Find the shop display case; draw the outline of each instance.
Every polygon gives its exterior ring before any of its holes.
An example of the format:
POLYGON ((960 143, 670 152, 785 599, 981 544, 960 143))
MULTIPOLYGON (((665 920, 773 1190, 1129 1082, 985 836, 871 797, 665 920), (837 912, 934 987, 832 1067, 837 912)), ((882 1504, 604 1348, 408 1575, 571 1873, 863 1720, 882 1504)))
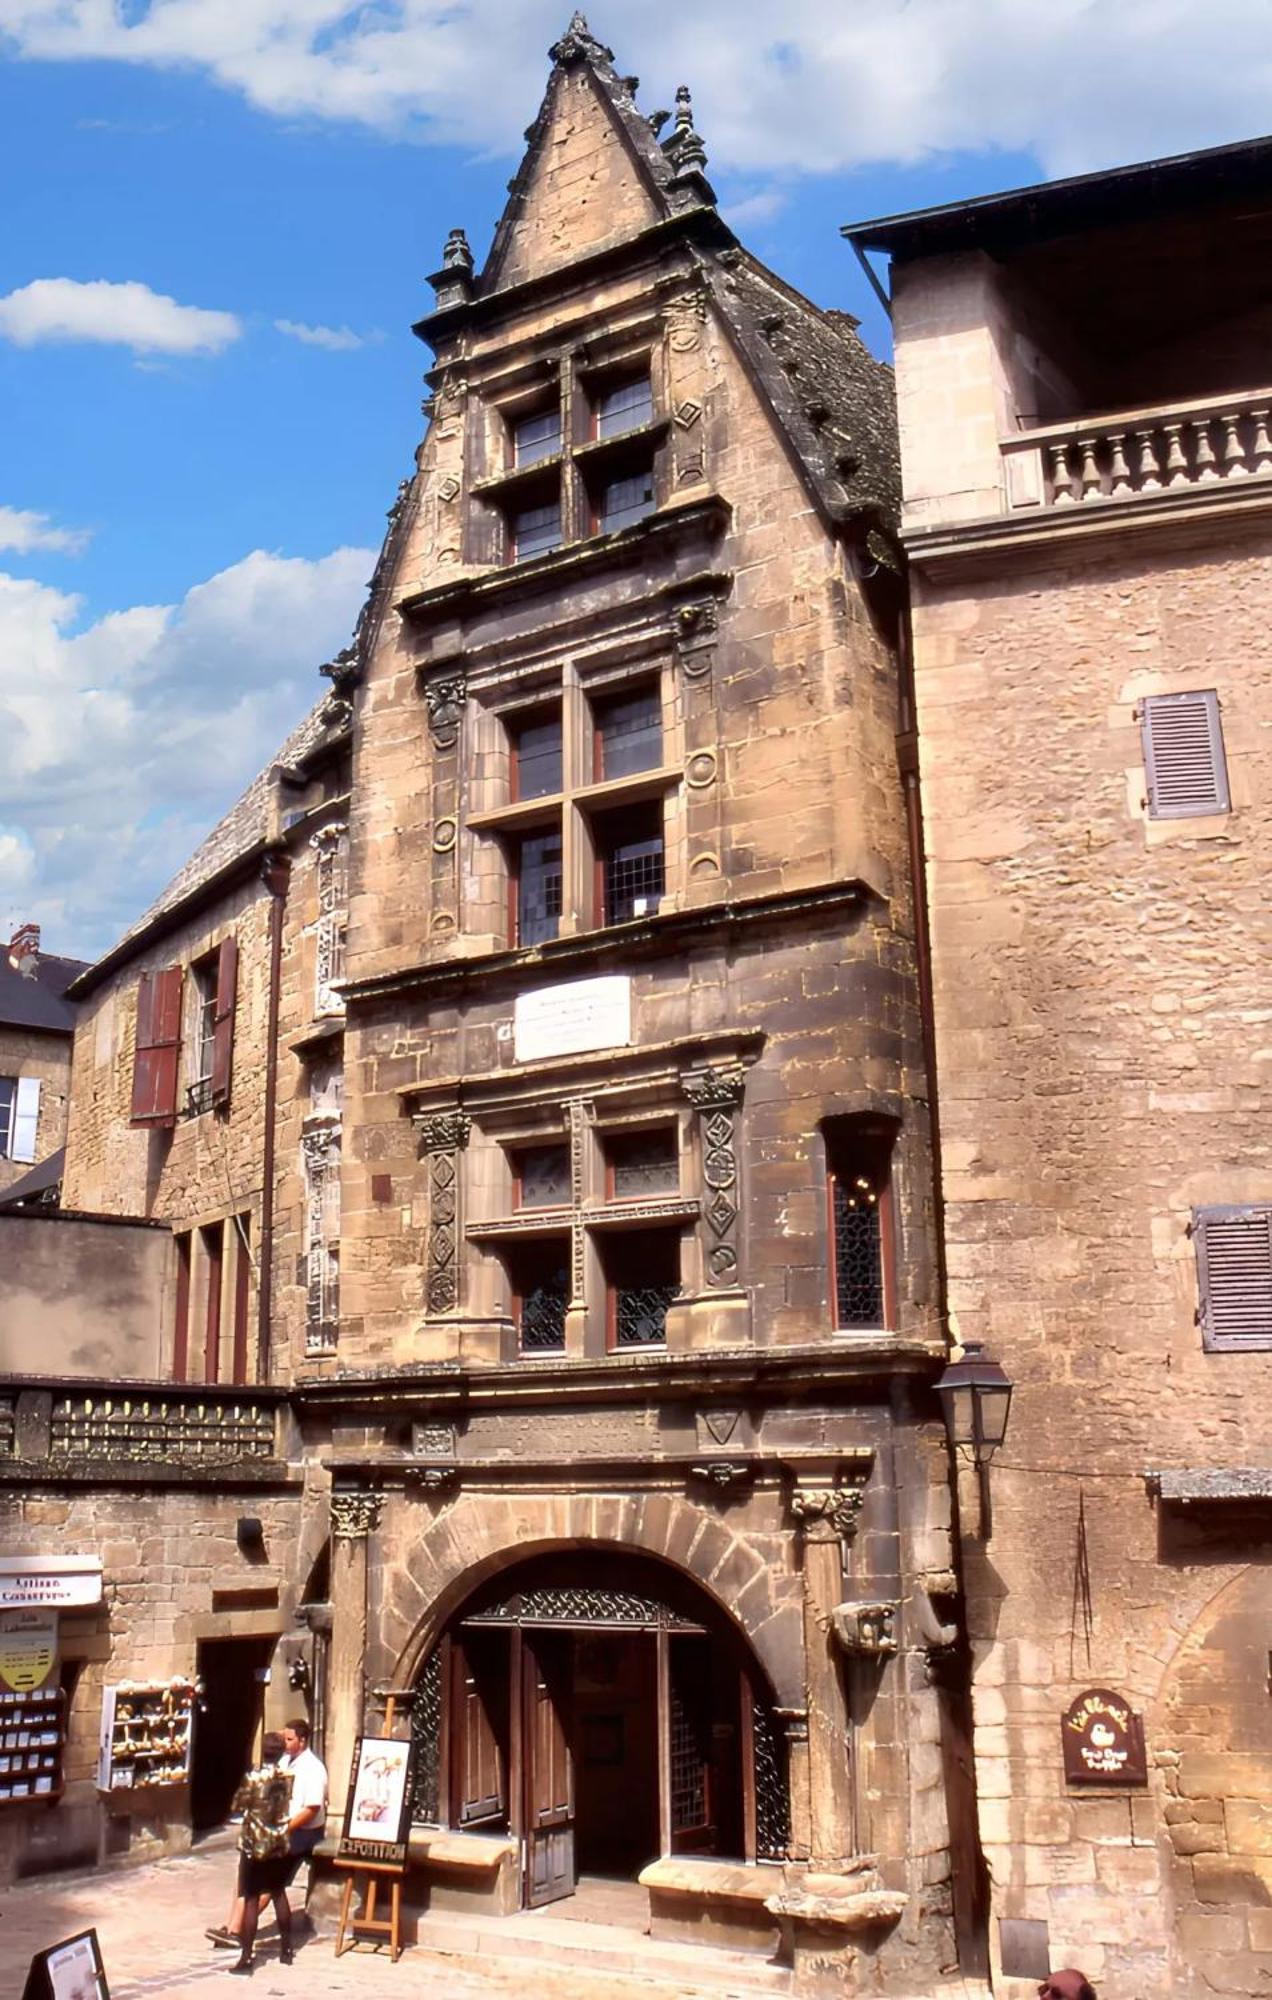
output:
POLYGON ((104 1792, 134 1791, 185 1782, 190 1770, 193 1708, 196 1690, 194 1680, 178 1677, 166 1682, 140 1683, 126 1681, 104 1688, 97 1783, 104 1792))
POLYGON ((65 1739, 65 1699, 62 1689, 55 1685, 19 1692, 0 1687, 0 1804, 59 1797, 63 1788, 63 1762, 65 1739))

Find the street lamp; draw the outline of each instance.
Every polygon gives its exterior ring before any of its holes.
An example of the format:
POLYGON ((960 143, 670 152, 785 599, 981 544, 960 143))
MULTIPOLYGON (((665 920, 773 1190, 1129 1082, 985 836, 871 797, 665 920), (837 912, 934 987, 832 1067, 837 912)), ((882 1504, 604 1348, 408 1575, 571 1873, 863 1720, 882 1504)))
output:
POLYGON ((980 1500, 982 1539, 989 1540, 993 1528, 988 1475, 989 1459, 1005 1438, 1014 1384, 979 1342, 968 1341, 957 1360, 951 1361, 934 1387, 941 1402, 949 1442, 954 1451, 969 1459, 976 1469, 980 1500))

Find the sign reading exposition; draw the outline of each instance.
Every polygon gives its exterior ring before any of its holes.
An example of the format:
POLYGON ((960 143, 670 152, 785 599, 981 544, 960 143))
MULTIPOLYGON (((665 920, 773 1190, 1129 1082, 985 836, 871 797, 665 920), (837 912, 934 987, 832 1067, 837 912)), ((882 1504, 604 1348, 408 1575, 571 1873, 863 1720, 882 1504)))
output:
POLYGON ((516 997, 514 1013, 514 1059, 520 1063, 629 1045, 632 1039, 630 976, 607 975, 536 989, 516 997))
POLYGON ((1109 1689, 1093 1688, 1078 1695, 1061 1721, 1065 1780, 1071 1784, 1147 1784, 1146 1750, 1141 1717, 1134 1713, 1125 1698, 1109 1689))
POLYGON ((339 1863, 405 1868, 411 1817, 415 1750, 410 1742, 395 1738, 366 1736, 357 1741, 341 1839, 337 1857, 339 1863))
POLYGON ((36 1608, 82 1608, 97 1605, 102 1599, 102 1564, 100 1559, 83 1556, 0 1557, 0 1610, 36 1608))
POLYGON ((0 1689, 21 1694, 34 1691, 56 1677, 58 1665, 58 1613, 39 1610, 0 1611, 0 1689))

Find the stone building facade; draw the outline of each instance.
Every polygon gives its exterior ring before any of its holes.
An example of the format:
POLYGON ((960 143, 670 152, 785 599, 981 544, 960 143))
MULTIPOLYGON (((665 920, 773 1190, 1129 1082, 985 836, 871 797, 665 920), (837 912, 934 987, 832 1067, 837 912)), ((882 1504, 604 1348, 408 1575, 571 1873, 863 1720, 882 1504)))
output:
POLYGON ((650 118, 579 16, 555 48, 548 91, 483 270, 454 231, 434 282, 430 421, 351 647, 327 669, 334 689, 136 928, 82 979, 65 1201, 118 1222, 111 1251, 122 1271, 165 1241, 156 1381, 92 1382, 70 1353, 59 1378, 11 1380, 9 1541, 39 1554, 52 1530, 101 1564, 111 1602, 69 1632, 95 1666, 72 1696, 72 1769, 100 1845, 176 1840, 216 1804, 194 1786, 93 1799, 80 1738, 105 1679, 200 1674, 217 1765, 234 1761, 220 1715, 275 1716, 307 1686, 340 1797, 356 1736, 393 1699, 420 1752, 409 1896, 502 1911, 562 1898, 593 1873, 641 1879, 656 1931, 782 1948, 809 1989, 882 1979, 912 1991, 975 1950, 976 1910, 945 1446, 932 1385, 942 1366, 927 1086, 911 881, 914 785, 897 760, 903 710, 896 448, 890 380, 843 315, 818 311, 747 254, 718 216, 688 95, 650 118))
POLYGON ((991 1465, 992 1537, 971 1489, 962 1495, 980 1828, 992 1883, 994 1967, 1003 1976, 1079 1962, 1101 1987, 1142 1995, 1251 1993, 1272 1974, 1272 1758, 1265 1555, 1272 1330, 1266 1004, 1270 539, 1266 260, 1269 142, 1264 142, 850 229, 858 248, 890 253, 920 762, 925 815, 951 1332, 984 1344, 1017 1385, 1005 1444, 991 1465), (1062 1756, 1062 1718, 1092 1688, 1110 1692, 1142 1721, 1148 1763, 1141 1781, 1100 1784, 1062 1756))
MULTIPOLYGON (((65 991, 84 964, 42 951, 38 925, 21 925, 0 955, 0 1201, 65 1147, 75 1010, 65 991)), ((57 1174, 45 1175, 45 1184, 56 1188, 57 1174)))

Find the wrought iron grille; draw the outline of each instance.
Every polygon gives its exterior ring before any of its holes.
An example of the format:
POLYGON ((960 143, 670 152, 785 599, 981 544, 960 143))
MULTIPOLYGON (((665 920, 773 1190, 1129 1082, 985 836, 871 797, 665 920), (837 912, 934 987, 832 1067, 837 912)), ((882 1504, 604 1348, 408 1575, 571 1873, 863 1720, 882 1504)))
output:
POLYGON ((563 1272, 532 1285, 521 1295, 519 1319, 519 1343, 522 1351, 532 1353, 562 1351, 565 1345, 565 1327, 568 1302, 568 1282, 563 1272))
POLYGON ((836 1176, 832 1184, 836 1295, 836 1323, 841 1327, 881 1327, 884 1319, 882 1247, 878 1189, 864 1176, 836 1176))
POLYGON ((618 1590, 566 1587, 545 1587, 520 1592, 506 1600, 487 1605, 464 1618, 466 1623, 531 1621, 536 1623, 591 1624, 698 1629, 692 1622, 661 1601, 618 1590))
POLYGON ((435 1649, 425 1664, 417 1683, 411 1707, 411 1735, 416 1757, 411 1819, 417 1823, 438 1824, 441 1818, 441 1777, 440 1754, 442 1710, 442 1666, 440 1649, 435 1649))
POLYGON ((186 1086, 185 1115, 191 1118, 198 1116, 212 1109, 212 1081, 209 1074, 186 1086))
POLYGON ((667 1310, 680 1292, 680 1285, 638 1287, 619 1286, 615 1291, 615 1345, 620 1348, 660 1344, 665 1341, 667 1310))
POLYGON ((205 1464, 275 1456, 275 1421, 273 1407, 247 1399, 189 1400, 116 1393, 104 1396, 77 1395, 57 1399, 52 1409, 50 1453, 55 1457, 205 1464))
POLYGON ((678 1832, 703 1826, 707 1819, 707 1757, 699 1721, 686 1707, 677 1690, 672 1687, 670 1704, 670 1802, 672 1831, 678 1832))
POLYGON ((16 1442, 16 1404, 14 1398, 6 1396, 0 1399, 0 1456, 13 1456, 16 1442))
POLYGON ((785 1748, 770 1710, 762 1702, 754 1701, 752 1711, 756 1814, 756 1836, 757 1858, 764 1860, 781 1860, 787 1857, 790 1841, 790 1808, 785 1748))
POLYGON ((652 912, 664 892, 665 878, 663 837, 659 834, 648 838, 616 843, 605 857, 605 918, 608 923, 621 923, 652 912))

